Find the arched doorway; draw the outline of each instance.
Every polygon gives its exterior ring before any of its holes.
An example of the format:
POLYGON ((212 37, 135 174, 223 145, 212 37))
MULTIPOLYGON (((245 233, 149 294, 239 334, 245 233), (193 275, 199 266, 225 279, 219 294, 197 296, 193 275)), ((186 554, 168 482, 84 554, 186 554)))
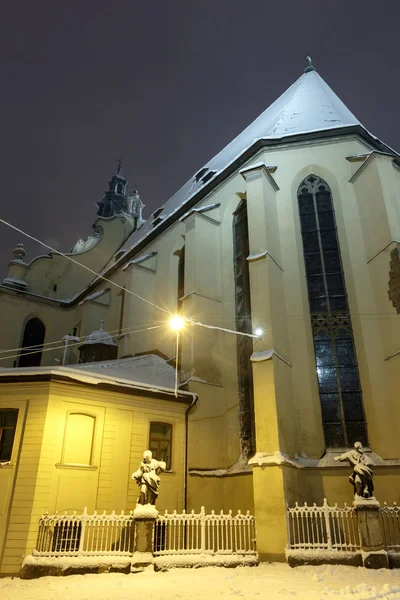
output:
POLYGON ((45 327, 42 321, 38 318, 35 317, 30 319, 26 322, 23 336, 22 345, 23 350, 21 350, 18 363, 18 367, 23 367, 40 366, 41 360, 42 350, 45 334, 45 327))

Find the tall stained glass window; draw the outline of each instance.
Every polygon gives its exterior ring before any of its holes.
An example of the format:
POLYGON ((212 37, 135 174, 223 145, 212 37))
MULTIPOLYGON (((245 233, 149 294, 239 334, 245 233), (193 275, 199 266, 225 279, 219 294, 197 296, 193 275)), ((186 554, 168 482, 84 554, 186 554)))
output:
MULTIPOLYGON (((249 270, 247 258, 249 254, 248 227, 246 200, 242 200, 235 211, 233 221, 234 268, 235 288, 236 328, 239 332, 252 333, 249 274, 249 270)), ((252 339, 245 336, 237 336, 238 387, 239 391, 239 423, 241 446, 242 453, 247 457, 251 456, 255 451, 254 412, 252 369, 250 359, 253 349, 252 339)))
POLYGON ((367 427, 365 419, 351 319, 347 298, 343 269, 330 188, 324 180, 312 175, 304 180, 298 189, 298 199, 301 228, 315 356, 325 440, 327 447, 347 447, 358 441, 367 444, 367 427))

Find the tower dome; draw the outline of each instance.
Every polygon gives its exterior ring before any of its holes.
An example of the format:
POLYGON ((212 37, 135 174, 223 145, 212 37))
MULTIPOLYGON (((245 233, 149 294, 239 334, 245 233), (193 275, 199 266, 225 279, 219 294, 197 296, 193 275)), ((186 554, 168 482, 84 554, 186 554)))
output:
POLYGON ((79 347, 80 354, 79 359, 79 363, 93 362, 97 361, 110 360, 117 358, 118 350, 118 345, 110 334, 110 333, 103 329, 104 322, 102 319, 100 329, 93 331, 90 335, 86 337, 83 343, 79 347))

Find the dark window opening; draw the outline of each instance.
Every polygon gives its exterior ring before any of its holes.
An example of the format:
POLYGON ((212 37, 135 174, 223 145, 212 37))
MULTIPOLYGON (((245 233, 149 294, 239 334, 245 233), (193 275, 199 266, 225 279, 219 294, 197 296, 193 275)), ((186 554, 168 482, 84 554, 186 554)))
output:
POLYGON ((118 194, 122 194, 122 184, 118 184, 117 187, 117 192, 118 194))
POLYGON ((57 284, 54 284, 53 287, 53 291, 56 292, 57 290, 57 284))
POLYGON ((306 275, 317 373, 324 431, 326 446, 331 447, 351 446, 356 440, 367 445, 367 431, 352 328, 333 206, 329 186, 322 180, 313 176, 308 176, 299 187, 298 200, 306 275))
POLYGON ((153 458, 160 461, 165 461, 166 465, 166 470, 171 470, 172 458, 172 425, 170 424, 158 422, 150 422, 149 448, 152 453, 153 458))
POLYGON ((197 182, 207 173, 208 169, 209 168, 202 168, 201 170, 196 173, 194 177, 195 177, 196 182, 197 182))
POLYGON ((18 409, 5 409, 0 411, 0 462, 6 462, 11 460, 12 451, 13 447, 17 422, 18 416, 18 409))
MULTIPOLYGON (((183 300, 185 284, 185 246, 183 246, 179 254, 178 273, 177 296, 177 312, 180 316, 182 314, 183 306, 183 300)), ((178 371, 182 366, 182 336, 179 336, 178 341, 177 364, 178 371)))
POLYGON ((22 345, 23 350, 21 352, 19 358, 18 367, 40 366, 41 360, 42 350, 45 334, 45 327, 42 321, 37 318, 32 318, 26 323, 24 331, 22 345))
MULTIPOLYGON (((247 208, 246 201, 242 200, 234 214, 233 223, 233 252, 235 287, 236 330, 245 333, 252 333, 252 328, 249 270, 247 258, 249 254, 247 208)), ((238 389, 239 393, 239 425, 242 454, 248 458, 255 453, 254 403, 252 369, 250 358, 253 351, 253 343, 251 338, 243 336, 237 336, 238 389)))
POLYGON ((208 181, 215 175, 216 171, 210 171, 201 179, 203 183, 206 183, 208 181))

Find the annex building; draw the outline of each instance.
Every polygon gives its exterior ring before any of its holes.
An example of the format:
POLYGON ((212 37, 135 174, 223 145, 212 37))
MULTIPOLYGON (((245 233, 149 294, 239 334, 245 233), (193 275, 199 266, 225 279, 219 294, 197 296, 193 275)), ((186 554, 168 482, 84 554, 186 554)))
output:
POLYGON ((257 520, 257 547, 261 560, 284 560, 287 502, 350 502, 353 494, 347 480, 349 468, 333 459, 360 440, 375 462, 375 495, 379 500, 400 501, 400 208, 400 156, 367 130, 322 79, 309 59, 304 74, 266 110, 146 220, 138 191, 129 192, 120 167, 98 207, 92 234, 65 255, 54 252, 27 262, 22 244, 17 246, 0 290, 1 348, 0 404, 0 573, 18 573, 23 557, 34 549, 39 516, 46 511, 129 510, 136 503, 137 489, 130 477, 147 448, 167 464, 157 506, 161 509, 249 510, 257 520), (174 313, 188 318, 178 340, 168 321, 174 313))

